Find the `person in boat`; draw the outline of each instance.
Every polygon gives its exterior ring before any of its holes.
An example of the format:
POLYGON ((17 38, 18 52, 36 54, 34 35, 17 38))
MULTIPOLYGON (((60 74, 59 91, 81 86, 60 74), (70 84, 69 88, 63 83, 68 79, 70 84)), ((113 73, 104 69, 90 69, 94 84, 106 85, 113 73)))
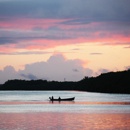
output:
POLYGON ((52 101, 54 99, 52 95, 52 101))
POLYGON ((58 100, 60 101, 61 99, 59 96, 58 100))

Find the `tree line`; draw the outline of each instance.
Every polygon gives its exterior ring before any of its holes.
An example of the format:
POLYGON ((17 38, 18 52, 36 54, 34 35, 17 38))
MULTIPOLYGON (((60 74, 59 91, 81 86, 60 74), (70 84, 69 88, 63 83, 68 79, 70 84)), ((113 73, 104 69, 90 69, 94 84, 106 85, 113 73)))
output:
POLYGON ((110 93, 125 93, 130 94, 130 70, 125 70, 127 71, 111 72, 102 74, 96 77, 85 77, 81 80, 76 82, 71 82, 67 81, 61 82, 56 81, 38 80, 29 80, 31 81, 23 80, 14 79, 16 80, 9 80, 2 85, 0 86, 0 90, 31 90, 29 91, 36 90, 40 90, 44 91, 49 90, 75 90, 93 92, 110 93))

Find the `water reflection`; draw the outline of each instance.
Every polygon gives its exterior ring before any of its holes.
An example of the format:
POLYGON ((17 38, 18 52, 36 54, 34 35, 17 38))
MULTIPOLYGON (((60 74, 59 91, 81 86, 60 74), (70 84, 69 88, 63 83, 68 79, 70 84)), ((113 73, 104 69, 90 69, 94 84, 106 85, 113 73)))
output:
POLYGON ((45 129, 46 130, 53 130, 51 129, 59 130, 80 130, 78 129, 87 130, 93 130, 91 129, 98 130, 104 130, 108 129, 112 130, 119 129, 124 130, 122 129, 128 130, 130 127, 130 114, 84 114, 72 113, 74 114, 66 113, 18 113, 8 114, 2 113, 4 114, 0 114, 0 129, 5 130, 28 130, 37 130, 35 129, 41 130, 45 129))
POLYGON ((5 102, 7 101, 2 101, 1 103, 0 101, 0 105, 15 105, 22 104, 20 105, 25 104, 36 104, 34 105, 41 104, 82 104, 86 105, 84 104, 89 105, 97 105, 95 104, 100 105, 130 105, 130 102, 94 102, 96 101, 92 102, 92 101, 85 102, 79 101, 81 102, 75 101, 77 102, 73 101, 45 101, 47 102, 43 101, 36 101, 38 102, 34 101, 11 101, 5 102))
POLYGON ((49 101, 50 104, 75 104, 75 101, 49 101))
POLYGON ((45 102, 36 102, 32 101, 22 102, 24 101, 19 102, 14 101, 12 102, 0 102, 0 113, 21 113, 38 112, 59 112, 80 113, 114 113, 130 113, 130 102, 77 102, 73 101, 69 102, 68 101, 64 102, 56 102, 58 101, 50 102, 51 101, 45 102))
POLYGON ((72 92, 63 91, 55 92, 40 92, 42 91, 37 92, 33 91, 27 92, 23 91, 17 91, 15 92, 10 91, 6 92, 0 92, 0 130, 81 130, 113 130, 117 129, 126 130, 130 128, 130 95, 104 94, 94 93, 72 92), (48 98, 50 95, 54 95, 56 98, 62 95, 62 97, 70 97, 75 96, 76 100, 69 102, 68 101, 64 102, 50 102, 48 98))

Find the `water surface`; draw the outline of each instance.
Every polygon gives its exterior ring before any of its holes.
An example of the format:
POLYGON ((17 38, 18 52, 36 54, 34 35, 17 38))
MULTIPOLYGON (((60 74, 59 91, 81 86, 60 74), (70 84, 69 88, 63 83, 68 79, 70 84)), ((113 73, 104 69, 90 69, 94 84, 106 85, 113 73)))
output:
POLYGON ((127 94, 109 94, 93 93, 73 91, 18 91, 1 91, 0 94, 0 130, 29 130, 27 129, 36 130, 42 130, 46 129, 51 130, 80 130, 78 129, 87 130, 91 129, 104 130, 109 129, 113 130, 117 129, 126 130, 130 128, 130 96, 127 94), (49 97, 53 95, 56 99, 60 96, 62 98, 71 97, 75 97, 75 101, 67 102, 53 102, 53 103, 48 100, 48 96, 49 97))

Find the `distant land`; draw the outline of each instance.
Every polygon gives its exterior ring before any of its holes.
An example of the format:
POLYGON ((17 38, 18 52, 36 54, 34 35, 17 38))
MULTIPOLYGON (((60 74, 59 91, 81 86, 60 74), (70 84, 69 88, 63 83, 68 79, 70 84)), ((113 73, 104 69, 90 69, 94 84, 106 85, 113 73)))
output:
POLYGON ((61 82, 56 81, 38 80, 29 80, 31 81, 23 80, 19 80, 17 79, 13 80, 9 80, 0 86, 0 90, 25 90, 29 91, 36 90, 43 90, 41 91, 48 90, 72 90, 85 91, 92 92, 109 93, 117 93, 130 94, 130 70, 128 70, 124 71, 112 72, 102 74, 96 77, 83 77, 85 78, 81 80, 76 82, 70 81, 72 82, 67 81, 61 82))

